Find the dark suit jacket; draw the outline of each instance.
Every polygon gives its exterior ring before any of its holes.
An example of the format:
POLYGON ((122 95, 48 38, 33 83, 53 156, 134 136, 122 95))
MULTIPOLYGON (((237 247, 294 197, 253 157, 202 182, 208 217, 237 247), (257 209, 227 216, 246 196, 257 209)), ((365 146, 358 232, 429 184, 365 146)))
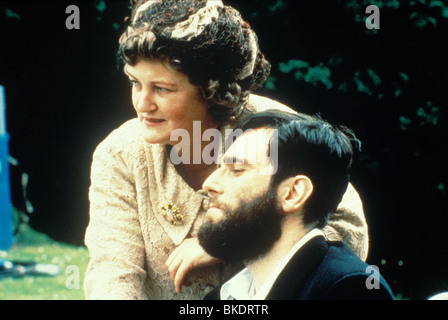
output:
MULTIPOLYGON (((385 280, 378 272, 373 272, 371 268, 354 254, 347 245, 342 242, 326 242, 322 235, 311 239, 295 254, 280 274, 265 300, 390 300, 394 299, 392 292, 385 280)), ((220 286, 205 297, 210 300, 220 299, 220 286)))

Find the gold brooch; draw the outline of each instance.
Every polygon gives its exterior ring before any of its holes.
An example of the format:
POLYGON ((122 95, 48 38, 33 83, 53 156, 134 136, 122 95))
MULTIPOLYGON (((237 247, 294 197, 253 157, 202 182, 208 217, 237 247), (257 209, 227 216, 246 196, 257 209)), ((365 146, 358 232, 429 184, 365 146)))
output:
POLYGON ((178 207, 170 202, 169 203, 165 203, 162 207, 162 213, 165 219, 169 222, 174 225, 179 225, 183 224, 184 220, 183 216, 180 212, 178 207))

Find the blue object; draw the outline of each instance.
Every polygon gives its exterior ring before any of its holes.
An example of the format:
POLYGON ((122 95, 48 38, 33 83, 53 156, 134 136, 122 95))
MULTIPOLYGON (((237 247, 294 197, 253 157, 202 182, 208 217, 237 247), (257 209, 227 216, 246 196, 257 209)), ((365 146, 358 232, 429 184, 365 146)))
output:
POLYGON ((12 217, 12 209, 10 189, 8 150, 9 134, 4 134, 0 136, 0 249, 5 251, 9 249, 14 242, 13 228, 12 217))
POLYGON ((9 150, 8 146, 9 142, 9 136, 6 130, 5 112, 6 106, 3 86, 0 85, 0 250, 6 251, 11 247, 14 242, 13 226, 12 219, 12 208, 10 188, 9 161, 9 150))

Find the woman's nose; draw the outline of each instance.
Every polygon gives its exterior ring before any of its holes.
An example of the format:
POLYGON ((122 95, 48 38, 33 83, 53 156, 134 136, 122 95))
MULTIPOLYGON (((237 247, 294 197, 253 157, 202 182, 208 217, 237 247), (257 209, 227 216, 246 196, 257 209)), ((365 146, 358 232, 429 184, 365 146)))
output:
POLYGON ((154 100, 153 94, 147 90, 143 90, 145 91, 140 92, 136 98, 135 105, 136 109, 141 113, 153 112, 153 111, 157 110, 157 106, 154 100))

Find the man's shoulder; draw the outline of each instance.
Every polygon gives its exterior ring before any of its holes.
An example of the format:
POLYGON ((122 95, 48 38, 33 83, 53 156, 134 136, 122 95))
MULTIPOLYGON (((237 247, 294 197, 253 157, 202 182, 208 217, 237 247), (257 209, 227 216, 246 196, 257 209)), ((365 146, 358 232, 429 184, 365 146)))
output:
POLYGON ((327 241, 328 247, 328 251, 321 265, 326 268, 330 268, 334 269, 338 271, 336 274, 352 273, 357 272, 361 272, 365 271, 368 266, 368 264, 355 255, 353 251, 349 248, 347 244, 341 241, 327 241))
MULTIPOLYGON (((374 269, 355 255, 345 243, 338 241, 325 241, 324 237, 314 237, 305 244, 292 258, 277 279, 266 299, 297 300, 355 300, 360 299, 369 300, 376 299, 389 300, 393 299, 393 294, 384 278, 374 269)), ((218 287, 205 298, 211 300, 220 299, 220 287, 218 287)))
POLYGON ((370 265, 363 261, 357 256, 353 252, 344 242, 338 241, 328 241, 328 251, 319 266, 312 272, 308 278, 308 283, 304 289, 303 295, 311 299, 349 299, 353 300, 358 299, 393 299, 392 291, 386 281, 381 275, 377 267, 370 265))

